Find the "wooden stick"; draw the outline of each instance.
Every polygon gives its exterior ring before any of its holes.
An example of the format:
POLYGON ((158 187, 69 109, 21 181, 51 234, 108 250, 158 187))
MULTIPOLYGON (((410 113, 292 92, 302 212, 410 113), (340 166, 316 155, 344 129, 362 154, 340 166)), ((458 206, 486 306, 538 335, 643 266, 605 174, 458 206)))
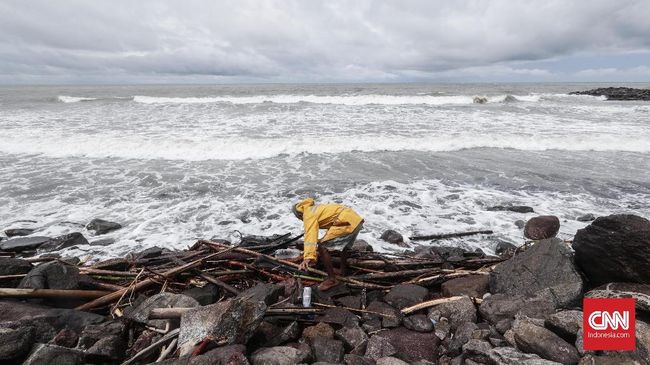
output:
POLYGON ((205 280, 217 286, 222 288, 235 295, 239 295, 240 291, 232 286, 224 282, 205 273, 200 272, 202 273, 198 274, 205 280))
POLYGON ((13 279, 22 278, 26 276, 26 274, 16 274, 14 275, 6 275, 0 276, 0 280, 5 279, 13 279))
POLYGON ((164 347, 159 356, 155 362, 160 362, 166 358, 175 348, 177 343, 178 338, 174 338, 170 344, 168 346, 164 347))
POLYGON ((4 288, 0 288, 0 297, 32 298, 96 298, 104 296, 110 293, 106 291, 86 290, 75 290, 53 289, 26 289, 4 288))
MULTIPOLYGON (((183 314, 192 309, 197 309, 190 307, 178 307, 174 308, 154 308, 149 313, 149 319, 171 319, 180 318, 183 314)), ((272 316, 290 314, 317 314, 322 312, 322 309, 314 308, 268 308, 265 313, 265 315, 272 316)))
MULTIPOLYGON (((76 308, 78 310, 87 310, 104 305, 109 304, 123 296, 126 291, 132 290, 134 293, 151 285, 155 282, 152 278, 149 278, 139 282, 131 288, 127 288, 119 290, 90 302, 76 308)), ((232 247, 218 252, 217 252, 191 262, 185 265, 180 266, 170 270, 162 274, 164 277, 169 278, 186 271, 195 268, 200 265, 203 261, 217 256, 233 249, 232 247)))
POLYGON ((395 278, 407 276, 413 276, 423 274, 431 273, 440 271, 440 269, 434 268, 424 268, 426 269, 406 270, 391 272, 373 273, 354 276, 349 277, 349 278, 361 280, 384 279, 391 278, 395 278))
POLYGON ((147 356, 152 353, 157 349, 178 336, 180 332, 180 327, 171 331, 164 336, 160 339, 144 349, 139 352, 131 358, 122 363, 122 365, 128 365, 132 364, 136 362, 142 358, 147 356))
POLYGON ((119 271, 88 268, 83 267, 79 270, 80 274, 93 275, 105 275, 123 277, 134 277, 138 274, 134 272, 124 271, 119 271))
POLYGON ((438 234, 422 236, 414 236, 408 238, 411 240, 431 240, 442 239, 466 236, 480 234, 491 234, 495 233, 491 230, 481 230, 477 231, 473 231, 453 233, 443 234, 438 234))
POLYGON ((320 303, 314 303, 315 306, 318 306, 330 308, 340 308, 348 310, 354 312, 367 313, 380 316, 385 317, 396 319, 396 317, 392 315, 378 312, 354 308, 341 306, 332 305, 320 303))
MULTIPOLYGON (((401 312, 406 315, 416 311, 434 306, 445 303, 456 301, 465 297, 463 296, 452 296, 454 297, 443 298, 431 300, 419 303, 402 309, 401 312)), ((474 302, 479 304, 483 301, 479 298, 470 297, 474 302)))
POLYGON ((473 275, 489 275, 489 272, 477 271, 455 270, 441 270, 442 272, 436 275, 416 278, 406 282, 410 284, 417 284, 435 280, 440 279, 444 279, 444 280, 473 275))

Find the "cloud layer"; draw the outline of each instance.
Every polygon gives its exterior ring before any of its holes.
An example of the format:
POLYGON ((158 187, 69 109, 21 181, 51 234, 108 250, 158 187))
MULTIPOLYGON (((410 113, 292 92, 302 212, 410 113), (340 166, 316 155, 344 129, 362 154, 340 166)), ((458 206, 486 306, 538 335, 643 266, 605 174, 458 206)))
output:
POLYGON ((477 1, 307 1, 303 0, 267 1, 162 1, 31 1, 9 0, 0 3, 0 82, 114 82, 315 81, 549 81, 566 80, 589 81, 650 81, 650 21, 650 1, 477 1))

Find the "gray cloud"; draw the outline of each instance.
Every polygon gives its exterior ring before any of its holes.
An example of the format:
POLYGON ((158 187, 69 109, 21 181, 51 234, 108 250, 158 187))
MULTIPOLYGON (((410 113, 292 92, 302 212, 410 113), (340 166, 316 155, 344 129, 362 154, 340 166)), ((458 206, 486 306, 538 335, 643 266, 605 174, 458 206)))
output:
POLYGON ((650 1, 613 1, 395 1, 234 1, 33 1, 7 0, 0 3, 0 82, 64 81, 81 82, 85 80, 162 81, 203 80, 212 81, 353 81, 515 79, 530 80, 581 79, 619 73, 626 78, 649 77, 643 64, 621 66, 615 60, 631 53, 644 55, 640 60, 648 60, 650 52, 650 1), (608 56, 605 64, 570 72, 562 72, 563 64, 570 64, 573 57, 597 57, 608 56), (545 69, 548 63, 556 63, 554 70, 545 69))

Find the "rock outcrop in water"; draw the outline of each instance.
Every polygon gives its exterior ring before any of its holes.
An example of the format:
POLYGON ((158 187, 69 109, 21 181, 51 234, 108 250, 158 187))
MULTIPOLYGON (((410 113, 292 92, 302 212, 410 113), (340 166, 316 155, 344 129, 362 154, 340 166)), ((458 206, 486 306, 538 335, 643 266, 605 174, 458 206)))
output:
POLYGON ((601 96, 605 96, 609 100, 650 100, 650 89, 642 89, 622 87, 610 87, 606 88, 600 88, 583 91, 577 91, 568 93, 571 95, 580 95, 601 96))

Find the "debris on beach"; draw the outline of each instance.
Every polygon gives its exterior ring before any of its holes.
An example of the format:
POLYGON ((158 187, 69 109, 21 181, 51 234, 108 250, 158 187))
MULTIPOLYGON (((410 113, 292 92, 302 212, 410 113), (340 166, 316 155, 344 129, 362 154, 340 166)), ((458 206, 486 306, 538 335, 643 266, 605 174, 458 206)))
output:
MULTIPOLYGON (((298 364, 302 363, 365 364, 577 364, 581 359, 604 360, 608 355, 582 350, 582 297, 647 297, 647 262, 634 257, 598 255, 598 247, 623 252, 631 246, 637 250, 650 248, 650 221, 637 216, 618 216, 600 217, 576 235, 573 245, 544 233, 545 238, 519 248, 503 249, 499 257, 442 245, 440 239, 492 232, 479 231, 409 237, 411 241, 428 241, 432 245, 388 253, 373 252, 359 239, 350 255, 348 275, 340 277, 341 284, 323 293, 317 287, 328 275, 317 268, 301 271, 295 255, 301 248, 300 236, 245 237, 238 246, 219 239, 200 240, 183 252, 152 248, 128 256, 88 264, 76 259, 50 255, 28 256, 19 244, 17 251, 0 251, 0 362, 40 364, 56 357, 69 364, 206 364, 298 364), (610 258, 614 263, 624 261, 629 266, 619 279, 630 282, 602 285, 610 258), (598 266, 588 266, 591 259, 599 259, 598 266)), ((650 326, 637 317, 637 350, 619 355, 619 361, 646 361, 650 352, 650 326)), ((641 300, 637 311, 647 313, 649 305, 641 300)), ((391 231, 390 237, 398 246, 404 243, 391 231)))

